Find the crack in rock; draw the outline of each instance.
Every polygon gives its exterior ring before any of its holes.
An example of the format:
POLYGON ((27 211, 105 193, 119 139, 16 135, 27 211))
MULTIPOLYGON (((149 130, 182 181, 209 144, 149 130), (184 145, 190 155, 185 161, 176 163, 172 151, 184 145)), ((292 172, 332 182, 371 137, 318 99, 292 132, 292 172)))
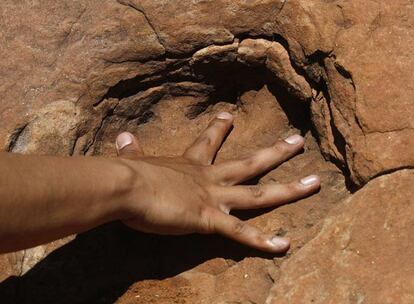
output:
POLYGON ((129 7, 135 10, 143 15, 148 25, 152 30, 157 38, 158 41, 160 45, 164 48, 164 53, 166 50, 166 48, 162 39, 159 34, 154 25, 149 18, 145 12, 143 8, 139 8, 136 4, 129 2, 131 1, 123 0, 117 0, 118 3, 125 6, 129 7))

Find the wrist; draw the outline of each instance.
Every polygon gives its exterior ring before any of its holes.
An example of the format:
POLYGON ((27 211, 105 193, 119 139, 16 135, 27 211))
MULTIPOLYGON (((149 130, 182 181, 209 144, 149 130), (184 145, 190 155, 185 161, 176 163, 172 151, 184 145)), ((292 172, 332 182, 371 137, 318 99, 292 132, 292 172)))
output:
POLYGON ((115 207, 114 218, 113 220, 126 220, 130 219, 136 215, 136 207, 139 203, 138 199, 143 197, 140 194, 145 184, 143 176, 139 169, 139 161, 135 160, 134 161, 120 158, 115 160, 117 169, 115 171, 115 182, 113 194, 115 207))

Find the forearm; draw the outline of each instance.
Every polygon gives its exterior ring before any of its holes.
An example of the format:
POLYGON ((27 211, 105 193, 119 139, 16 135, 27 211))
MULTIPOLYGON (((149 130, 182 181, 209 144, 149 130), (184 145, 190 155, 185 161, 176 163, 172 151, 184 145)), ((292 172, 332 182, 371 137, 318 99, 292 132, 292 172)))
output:
POLYGON ((0 252, 13 251, 37 245, 75 233, 82 232, 109 221, 120 219, 124 213, 122 203, 126 198, 131 186, 131 170, 120 160, 89 157, 60 157, 26 156, 0 152, 0 252))

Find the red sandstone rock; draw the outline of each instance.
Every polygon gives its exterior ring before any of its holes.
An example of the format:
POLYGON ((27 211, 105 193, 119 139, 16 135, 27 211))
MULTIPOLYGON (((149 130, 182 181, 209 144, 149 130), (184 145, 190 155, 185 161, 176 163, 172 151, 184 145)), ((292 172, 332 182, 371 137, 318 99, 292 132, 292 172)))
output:
MULTIPOLYGON (((6 2, 2 8, 4 17, 1 70, 4 83, 1 89, 3 101, 0 137, 4 148, 13 149, 15 141, 23 135, 16 150, 67 154, 76 151, 85 152, 91 146, 108 109, 91 107, 101 101, 108 89, 123 79, 138 77, 137 82, 157 81, 161 83, 176 78, 191 78, 191 72, 186 64, 196 51, 213 44, 231 46, 236 36, 245 50, 249 41, 238 37, 267 36, 270 44, 276 34, 288 49, 293 65, 299 74, 284 69, 289 66, 270 59, 267 65, 274 73, 279 82, 284 83, 296 94, 309 98, 312 92, 302 75, 322 84, 314 84, 316 91, 326 86, 317 100, 325 105, 313 107, 315 123, 324 154, 337 160, 349 169, 353 181, 360 185, 382 172, 413 165, 412 153, 393 153, 395 148, 409 149, 411 123, 410 109, 413 83, 409 67, 413 64, 409 49, 412 44, 410 31, 411 19, 410 8, 403 0, 380 4, 374 2, 328 3, 321 1, 264 1, 247 3, 230 1, 210 2, 173 1, 161 6, 152 1, 84 1, 79 0, 66 4, 47 3, 38 4, 6 2), (32 124, 48 124, 38 116, 49 108, 48 103, 64 103, 76 107, 81 119, 76 121, 76 129, 61 134, 53 127, 39 135, 26 135, 32 124), (168 60, 169 54, 176 54, 189 60, 168 60), (31 20, 31 27, 23 28, 21 20, 31 20), (221 14, 208 14, 218 6, 221 14), (56 138, 56 144, 49 141, 50 136, 56 138), (170 78, 164 79, 166 70, 170 78), (98 6, 100 14, 94 13, 98 6)), ((286 54, 279 44, 272 42, 279 49, 277 57, 287 63, 286 54)), ((258 50, 256 58, 260 58, 262 50, 258 50)))
POLYGON ((410 193, 414 177, 412 170, 405 170, 377 178, 344 202, 335 212, 324 221, 323 227, 317 236, 281 266, 281 275, 266 303, 412 303, 414 299, 414 251, 412 245, 414 238, 414 201, 410 193))
MULTIPOLYGON (((227 110, 236 115, 235 126, 216 161, 239 157, 293 133, 301 132, 307 139, 306 152, 262 178, 263 182, 288 181, 310 173, 320 173, 323 179, 323 188, 317 196, 258 215, 250 221, 263 229, 289 235, 293 241, 291 253, 282 259, 229 259, 210 257, 180 271, 167 280, 127 280, 132 287, 124 295, 116 293, 121 303, 157 303, 177 301, 185 303, 264 302, 274 279, 275 283, 272 293, 283 301, 307 299, 302 289, 309 285, 316 300, 328 303, 348 294, 347 302, 365 298, 371 304, 375 298, 397 302, 412 301, 399 279, 411 282, 411 268, 404 268, 412 251, 402 240, 408 237, 411 226, 401 224, 394 239, 384 232, 379 236, 394 246, 390 251, 397 257, 395 262, 376 240, 368 242, 385 256, 381 259, 364 247, 363 239, 355 239, 356 244, 367 250, 365 264, 371 257, 385 269, 397 268, 393 295, 379 281, 380 290, 365 275, 384 274, 368 264, 365 272, 347 268, 338 252, 338 243, 318 247, 318 255, 310 254, 322 240, 330 240, 335 226, 343 236, 345 222, 350 220, 363 235, 375 227, 380 228, 381 215, 390 198, 408 222, 407 182, 412 173, 398 173, 385 179, 402 190, 402 194, 391 197, 381 188, 383 179, 371 182, 351 199, 354 209, 345 209, 349 202, 339 202, 348 194, 344 187, 343 177, 332 164, 323 160, 321 155, 338 165, 354 184, 361 188, 370 180, 387 172, 414 166, 413 139, 414 81, 413 74, 413 6, 405 0, 382 2, 369 1, 279 0, 253 1, 170 1, 104 0, 44 1, 38 2, 5 0, 0 9, 0 76, 0 147, 11 152, 68 155, 114 155, 113 142, 119 131, 128 130, 137 134, 148 154, 176 154, 181 152, 218 111, 227 110), (309 267, 324 267, 306 280, 298 266, 310 261, 309 267), (335 204, 345 205, 327 219, 321 232, 322 221, 335 204), (348 217, 362 216, 366 222, 352 222, 348 217), (298 289, 291 289, 292 280, 298 280, 298 289), (377 200, 364 202, 365 196, 377 200), (360 290, 348 281, 355 280, 360 290), (344 281, 328 279, 337 276, 344 281), (325 289, 314 287, 324 283, 325 289)), ((68 302, 95 302, 108 291, 112 300, 116 299, 110 286, 124 286, 123 278, 95 280, 102 296, 83 288, 88 282, 75 273, 89 274, 87 265, 94 261, 81 245, 75 263, 72 257, 75 240, 61 250, 54 250, 69 240, 1 257, 0 266, 2 277, 29 271, 20 281, 20 302, 25 303, 37 297, 40 302, 57 302, 53 295, 65 294, 68 302), (77 282, 75 293, 65 287, 65 282, 77 282), (52 252, 42 265, 33 266, 52 252)), ((99 248, 89 248, 103 264, 123 256, 108 257, 99 248)), ((101 269, 96 266, 91 270, 92 278, 101 269)), ((361 266, 352 255, 350 265, 361 266)), ((161 253, 157 253, 157 260, 168 259, 161 253)), ((131 256, 125 267, 134 267, 131 256)), ((169 273, 169 267, 161 267, 161 273, 169 273)))

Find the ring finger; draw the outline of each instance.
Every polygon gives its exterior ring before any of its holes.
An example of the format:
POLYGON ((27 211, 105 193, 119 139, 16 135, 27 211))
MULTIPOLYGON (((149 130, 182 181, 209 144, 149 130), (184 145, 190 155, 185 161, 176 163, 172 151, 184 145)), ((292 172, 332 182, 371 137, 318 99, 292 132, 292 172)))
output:
POLYGON ((286 203, 294 201, 307 196, 318 190, 320 186, 320 181, 319 177, 315 175, 311 175, 298 181, 287 184, 270 184, 246 186, 242 186, 222 187, 215 192, 217 196, 217 200, 221 206, 222 210, 227 212, 233 209, 250 209, 263 208, 273 206, 277 206, 286 203))

